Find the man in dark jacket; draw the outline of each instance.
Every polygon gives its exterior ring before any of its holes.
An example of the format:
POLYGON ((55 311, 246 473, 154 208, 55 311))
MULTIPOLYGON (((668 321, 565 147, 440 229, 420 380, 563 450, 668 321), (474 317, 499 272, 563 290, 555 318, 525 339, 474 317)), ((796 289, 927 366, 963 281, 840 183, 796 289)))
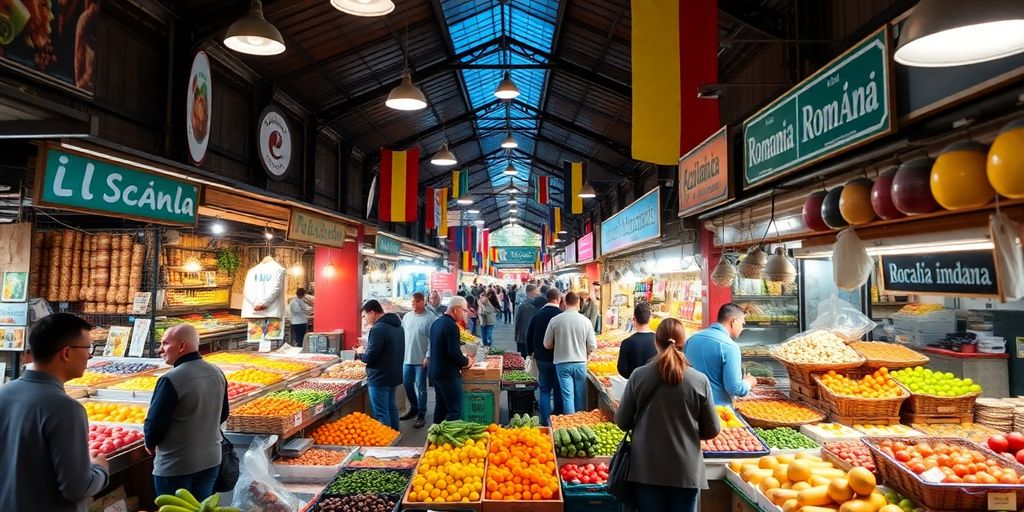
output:
POLYGON ((560 389, 555 371, 553 350, 545 348, 543 343, 546 330, 551 320, 562 311, 559 305, 562 298, 561 292, 556 288, 548 288, 546 297, 538 297, 538 301, 546 299, 546 303, 536 311, 527 328, 527 352, 536 362, 539 372, 538 378, 539 408, 540 419, 543 426, 549 426, 550 414, 562 414, 564 409, 560 389), (552 411, 552 392, 554 396, 554 408, 552 411))
POLYGON ((364 352, 362 346, 357 351, 359 359, 367 365, 367 385, 372 417, 395 430, 399 430, 400 422, 396 399, 396 388, 403 383, 403 366, 405 337, 400 318, 392 313, 385 313, 377 300, 368 300, 361 309, 364 322, 371 327, 364 352))
POLYGON ((433 423, 437 424, 444 420, 461 420, 462 388, 461 370, 474 365, 473 358, 468 358, 462 353, 460 339, 458 321, 464 318, 467 312, 467 303, 465 298, 457 296, 451 299, 446 312, 431 324, 430 331, 428 375, 435 389, 435 406, 433 423))
POLYGON ((525 358, 528 354, 526 344, 528 328, 531 320, 537 309, 534 304, 534 300, 539 297, 536 285, 532 284, 528 284, 525 289, 526 299, 519 306, 515 313, 514 328, 514 337, 519 353, 525 358))

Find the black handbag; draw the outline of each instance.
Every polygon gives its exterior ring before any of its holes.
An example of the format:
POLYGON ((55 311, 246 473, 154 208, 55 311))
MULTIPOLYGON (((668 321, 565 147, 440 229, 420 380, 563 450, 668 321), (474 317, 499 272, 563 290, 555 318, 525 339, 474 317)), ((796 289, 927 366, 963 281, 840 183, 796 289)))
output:
POLYGON ((238 455, 235 453, 233 444, 221 432, 222 438, 221 444, 222 452, 222 457, 217 478, 214 484, 214 491, 218 493, 223 492, 228 492, 233 490, 239 478, 240 472, 240 463, 238 455))
MULTIPOLYGON (((631 503, 635 502, 633 485, 629 480, 629 473, 631 454, 631 438, 633 429, 630 429, 624 436, 611 460, 609 465, 607 487, 609 493, 623 503, 631 503)), ((660 387, 660 381, 647 401, 637 412, 634 418, 633 428, 637 426, 640 419, 660 387)))

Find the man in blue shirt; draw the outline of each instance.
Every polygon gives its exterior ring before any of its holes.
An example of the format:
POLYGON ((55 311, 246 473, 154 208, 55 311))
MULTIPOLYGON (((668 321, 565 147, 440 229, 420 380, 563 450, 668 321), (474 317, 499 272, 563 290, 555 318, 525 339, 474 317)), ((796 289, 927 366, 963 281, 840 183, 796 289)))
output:
POLYGON ((742 332, 745 322, 745 314, 741 307, 728 302, 720 308, 717 316, 716 323, 696 333, 687 340, 684 347, 685 355, 690 365, 706 375, 710 381, 715 403, 719 405, 731 405, 733 397, 746 396, 757 380, 753 377, 742 373, 740 348, 735 342, 742 332))

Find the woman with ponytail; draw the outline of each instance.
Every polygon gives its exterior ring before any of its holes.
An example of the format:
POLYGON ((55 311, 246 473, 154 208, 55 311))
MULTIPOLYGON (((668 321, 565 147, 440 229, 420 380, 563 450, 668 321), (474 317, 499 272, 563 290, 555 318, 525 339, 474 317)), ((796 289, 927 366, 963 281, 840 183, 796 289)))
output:
POLYGON ((715 438, 721 428, 708 378, 689 366, 682 351, 685 340, 685 330, 679 321, 671 318, 663 321, 658 327, 655 338, 658 355, 647 364, 635 370, 630 376, 615 417, 617 425, 625 431, 632 430, 631 454, 628 480, 633 483, 636 509, 643 512, 696 512, 699 490, 707 487, 700 441, 715 438))

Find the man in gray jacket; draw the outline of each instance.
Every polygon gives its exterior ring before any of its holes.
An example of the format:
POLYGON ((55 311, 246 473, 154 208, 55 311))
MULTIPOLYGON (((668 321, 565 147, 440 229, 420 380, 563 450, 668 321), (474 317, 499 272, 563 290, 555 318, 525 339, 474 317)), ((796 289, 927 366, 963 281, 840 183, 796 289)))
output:
POLYGON ((523 358, 527 357, 527 334, 529 324, 537 309, 533 302, 539 295, 536 284, 528 284, 525 289, 525 293, 518 294, 522 299, 517 307, 514 322, 514 337, 518 351, 523 358))
POLYGON ((25 371, 21 378, 0 387, 0 441, 6 453, 0 460, 0 511, 86 512, 86 499, 95 495, 107 486, 109 469, 104 455, 90 456, 88 442, 88 420, 83 406, 64 392, 64 382, 83 375, 92 350, 89 334, 92 326, 72 314, 55 313, 41 319, 33 326, 28 338, 35 368, 25 371))
POLYGON ((430 327, 437 317, 425 303, 425 298, 422 292, 417 292, 412 295, 412 305, 413 311, 405 314, 401 321, 405 341, 403 375, 404 388, 410 404, 410 410, 399 419, 403 421, 415 418, 414 428, 420 428, 424 426, 428 400, 427 389, 427 381, 430 327))
POLYGON ((199 351, 199 334, 192 325, 182 324, 168 329, 162 338, 159 351, 164 361, 174 367, 158 379, 144 425, 146 450, 155 454, 153 466, 154 489, 157 495, 172 494, 178 489, 187 489, 200 501, 213 494, 213 488, 219 472, 222 450, 220 424, 227 420, 229 410, 226 379, 220 369, 202 360, 199 351))

